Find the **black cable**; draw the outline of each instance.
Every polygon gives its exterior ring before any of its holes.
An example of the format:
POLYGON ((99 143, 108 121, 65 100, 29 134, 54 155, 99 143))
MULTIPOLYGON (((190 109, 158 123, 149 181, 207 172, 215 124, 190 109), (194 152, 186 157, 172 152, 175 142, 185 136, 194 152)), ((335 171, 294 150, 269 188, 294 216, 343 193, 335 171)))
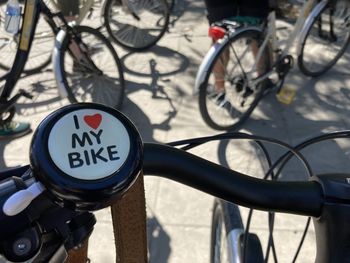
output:
MULTIPOLYGON (((308 146, 324 141, 333 139, 350 138, 350 130, 345 130, 343 131, 338 131, 320 135, 318 136, 312 137, 312 138, 302 142, 295 146, 294 148, 296 151, 300 151, 307 147, 308 146)), ((277 160, 273 166, 274 168, 281 162, 282 162, 281 167, 283 168, 290 159, 294 156, 293 152, 289 151, 288 151, 277 160)))
POLYGON ((169 143, 166 145, 173 146, 177 146, 186 145, 180 149, 184 150, 188 150, 208 142, 217 140, 230 139, 243 139, 257 141, 267 142, 281 146, 290 150, 288 151, 292 153, 301 161, 304 166, 310 177, 312 176, 312 171, 308 163, 301 153, 300 153, 288 144, 276 139, 260 136, 252 135, 244 133, 238 132, 228 132, 221 134, 212 136, 202 137, 192 139, 184 140, 169 143))
MULTIPOLYGON (((305 148, 311 145, 322 142, 323 141, 345 138, 350 138, 350 133, 349 129, 344 131, 338 131, 320 135, 307 140, 300 143, 296 146, 294 148, 295 150, 300 151, 305 148)), ((307 232, 310 224, 311 218, 309 217, 306 224, 301 240, 300 240, 298 248, 294 256, 293 261, 294 262, 296 261, 306 237, 307 232)), ((279 162, 282 162, 280 169, 280 171, 293 156, 294 156, 292 152, 288 151, 283 155, 276 162, 271 169, 276 166, 279 162)), ((279 174, 279 170, 276 174, 277 178, 279 174)))
POLYGON ((308 218, 305 229, 304 230, 302 237, 302 242, 300 242, 297 250, 292 262, 294 263, 294 261, 295 263, 299 254, 304 241, 309 227, 311 219, 311 217, 308 217, 308 218))
MULTIPOLYGON (((226 133, 213 136, 203 137, 170 143, 171 146, 177 146, 187 144, 181 149, 188 150, 210 141, 228 139, 247 139, 252 140, 259 145, 262 150, 267 162, 269 166, 269 171, 265 174, 264 179, 267 179, 270 175, 272 180, 277 180, 282 170, 292 157, 297 156, 298 159, 301 160, 306 169, 307 172, 310 178, 313 174, 310 166, 306 160, 300 152, 300 151, 309 146, 324 141, 345 138, 350 138, 350 130, 343 131, 338 131, 315 136, 300 143, 293 147, 292 147, 287 144, 275 139, 241 133, 226 133), (261 141, 268 142, 290 149, 287 152, 280 156, 274 164, 272 164, 270 156, 266 148, 261 141), (278 166, 278 171, 274 175, 274 169, 278 166)), ((269 239, 265 261, 268 260, 270 248, 271 248, 275 262, 277 262, 277 255, 273 240, 274 222, 275 214, 272 212, 269 213, 269 239)), ((244 238, 244 249, 243 254, 245 260, 247 251, 247 240, 253 211, 251 208, 248 215, 244 238)), ((292 262, 296 261, 304 242, 310 223, 311 219, 309 216, 302 236, 292 262)))
MULTIPOLYGON (((268 172, 265 174, 264 179, 267 179, 270 174, 271 176, 271 180, 276 180, 282 169, 281 167, 276 175, 273 173, 274 167, 276 167, 279 162, 277 162, 273 165, 269 154, 265 146, 261 141, 268 142, 287 148, 291 154, 297 156, 301 160, 309 174, 310 177, 312 174, 312 172, 309 165, 304 157, 297 151, 292 147, 287 144, 282 142, 275 139, 235 132, 236 133, 226 133, 213 136, 202 137, 198 138, 169 143, 168 145, 175 146, 186 145, 181 148, 183 150, 188 150, 198 146, 205 143, 216 140, 231 139, 246 139, 253 140, 260 148, 262 150, 269 168, 268 172)), ((272 247, 273 256, 276 263, 277 261, 277 255, 273 239, 274 213, 270 212, 269 215, 269 240, 267 250, 268 252, 272 247)), ((248 238, 251 221, 252 219, 253 209, 250 208, 245 229, 244 237, 243 242, 243 263, 247 257, 248 238)))

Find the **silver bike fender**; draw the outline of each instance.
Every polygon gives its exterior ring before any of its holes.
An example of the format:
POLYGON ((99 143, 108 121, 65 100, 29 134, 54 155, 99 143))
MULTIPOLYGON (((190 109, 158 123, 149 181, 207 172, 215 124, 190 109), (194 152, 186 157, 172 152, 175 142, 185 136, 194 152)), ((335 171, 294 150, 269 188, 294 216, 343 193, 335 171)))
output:
POLYGON ((246 27, 242 27, 232 32, 227 36, 217 41, 210 49, 204 58, 198 70, 196 77, 194 89, 194 94, 198 93, 200 88, 203 84, 205 80, 207 72, 209 71, 209 68, 216 56, 229 40, 239 34, 243 31, 250 30, 256 30, 261 32, 262 30, 260 27, 250 26, 246 27))
POLYGON ((215 58, 217 54, 229 39, 228 37, 224 37, 226 38, 220 40, 213 45, 209 50, 203 60, 198 70, 196 77, 194 89, 194 94, 198 93, 201 86, 204 83, 206 75, 209 70, 209 68, 215 58))
POLYGON ((297 56, 299 56, 302 48, 302 44, 304 41, 304 40, 306 37, 310 27, 311 27, 314 20, 319 14, 327 4, 328 2, 327 0, 323 0, 317 4, 313 9, 307 18, 300 33, 300 35, 297 46, 297 56))
POLYGON ((54 49, 52 55, 52 60, 54 73, 57 86, 59 94, 61 98, 65 98, 68 97, 68 96, 64 83, 60 68, 60 63, 61 59, 60 58, 61 52, 60 52, 62 48, 63 42, 66 36, 66 31, 62 30, 60 30, 56 36, 54 49))

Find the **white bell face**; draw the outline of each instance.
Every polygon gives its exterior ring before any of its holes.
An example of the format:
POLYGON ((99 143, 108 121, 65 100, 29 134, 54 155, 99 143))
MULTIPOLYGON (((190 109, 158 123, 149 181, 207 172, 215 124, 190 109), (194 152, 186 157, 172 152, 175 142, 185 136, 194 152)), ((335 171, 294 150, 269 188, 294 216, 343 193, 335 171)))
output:
POLYGON ((60 170, 72 177, 83 180, 96 180, 106 178, 120 169, 127 159, 130 149, 130 139, 127 131, 123 124, 116 118, 112 115, 104 111, 89 109, 83 109, 68 113, 55 123, 49 135, 48 142, 48 148, 51 159, 60 170))

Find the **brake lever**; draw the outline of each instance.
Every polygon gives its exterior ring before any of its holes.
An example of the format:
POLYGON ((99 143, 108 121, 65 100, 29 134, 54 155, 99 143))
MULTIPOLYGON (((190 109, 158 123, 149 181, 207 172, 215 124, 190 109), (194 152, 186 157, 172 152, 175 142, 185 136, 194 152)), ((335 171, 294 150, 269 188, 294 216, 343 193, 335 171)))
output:
POLYGON ((5 202, 2 209, 3 209, 3 213, 8 216, 14 216, 20 213, 30 205, 32 201, 40 195, 45 189, 45 187, 39 182, 35 182, 26 189, 21 190, 11 195, 5 202))

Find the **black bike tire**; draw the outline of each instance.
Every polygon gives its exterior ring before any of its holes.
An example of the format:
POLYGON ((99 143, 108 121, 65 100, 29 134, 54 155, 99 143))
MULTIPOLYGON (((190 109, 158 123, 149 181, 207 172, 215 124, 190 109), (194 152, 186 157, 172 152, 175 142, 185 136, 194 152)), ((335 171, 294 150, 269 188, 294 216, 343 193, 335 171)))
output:
POLYGON ((143 51, 155 45, 163 36, 167 30, 169 25, 170 11, 166 0, 157 0, 164 3, 162 4, 165 5, 165 9, 166 13, 164 15, 164 25, 161 30, 157 37, 156 37, 150 42, 144 45, 136 46, 132 45, 131 43, 127 43, 117 38, 113 32, 109 15, 110 9, 112 5, 116 0, 107 0, 107 1, 104 8, 103 14, 106 28, 109 35, 112 40, 123 47, 132 51, 143 51))
MULTIPOLYGON (((247 29, 237 34, 233 34, 227 42, 222 46, 220 51, 217 53, 215 58, 213 59, 208 71, 206 74, 205 80, 199 88, 199 109, 202 117, 206 124, 210 127, 217 130, 235 130, 246 121, 260 101, 263 98, 266 85, 266 81, 263 82, 260 91, 257 93, 255 98, 251 105, 246 111, 239 119, 238 121, 233 124, 227 125, 221 125, 216 123, 214 119, 210 115, 206 103, 207 90, 209 77, 217 60, 219 59, 222 53, 228 45, 237 40, 246 34, 257 34, 258 41, 260 42, 260 37, 262 33, 261 31, 253 29, 247 29)), ((270 60, 269 51, 265 49, 266 54, 265 55, 266 60, 265 63, 265 72, 269 68, 270 64, 270 60)))
POLYGON ((312 77, 317 77, 323 74, 332 68, 343 54, 346 50, 349 44, 350 40, 350 32, 349 34, 346 41, 344 41, 344 45, 337 54, 334 58, 333 60, 332 60, 324 66, 322 70, 314 71, 309 70, 305 64, 304 65, 304 60, 305 44, 315 23, 316 23, 318 19, 322 14, 329 6, 329 4, 327 4, 314 19, 307 31, 307 32, 301 44, 300 54, 298 56, 298 66, 300 70, 304 75, 312 77))
MULTIPOLYGON (((35 74, 40 72, 45 68, 51 63, 51 53, 45 60, 38 65, 32 68, 26 68, 26 65, 30 65, 26 62, 23 72, 24 73, 28 75, 35 74)), ((10 66, 3 64, 0 59, 0 68, 7 71, 10 69, 10 66)), ((53 32, 52 44, 52 48, 54 47, 54 43, 55 35, 53 32)), ((28 61, 32 58, 30 56, 31 52, 29 52, 27 61, 28 61)), ((50 23, 46 23, 50 26, 50 29, 54 32, 52 27, 50 23)), ((43 16, 38 18, 44 20, 43 16)), ((34 38, 33 42, 35 40, 35 36, 34 34, 34 38)), ((31 51, 32 49, 34 47, 31 47, 31 51)), ((18 49, 17 47, 16 51, 18 49)), ((18 45, 17 46, 18 48, 18 45)), ((15 54, 14 55, 15 57, 15 54)))
MULTIPOLYGON (((216 198, 214 202, 212 218, 211 237, 210 258, 210 263, 218 263, 215 257, 215 253, 217 250, 218 241, 217 239, 217 228, 221 220, 224 225, 225 231, 224 231, 226 238, 229 233, 233 230, 238 229, 236 230, 244 229, 242 220, 238 206, 232 203, 216 198)), ((257 235, 253 233, 248 233, 247 244, 247 257, 244 263, 255 263, 264 262, 263 252, 260 241, 257 235)), ((243 255, 243 248, 238 257, 233 256, 236 258, 241 258, 243 255)), ((244 234, 242 234, 241 241, 243 245, 244 234)), ((221 245, 221 242, 218 243, 221 245)))
MULTIPOLYGON (((104 45, 108 48, 112 55, 112 58, 115 62, 118 69, 120 86, 118 87, 120 90, 119 96, 115 100, 115 105, 111 106, 117 109, 121 109, 125 93, 125 84, 123 72, 122 65, 116 52, 112 45, 102 33, 96 29, 90 27, 84 26, 75 26, 74 29, 77 35, 78 35, 84 32, 94 35, 102 41, 104 45)), ((64 86, 67 92, 69 101, 73 103, 79 102, 78 101, 74 94, 69 86, 67 79, 67 75, 64 68, 64 62, 65 54, 68 50, 69 39, 70 37, 68 33, 63 43, 60 52, 60 67, 61 75, 63 76, 63 80, 64 86)), ((97 103, 103 103, 102 101, 97 103)))
POLYGON ((243 224, 239 210, 238 206, 234 204, 228 205, 228 203, 222 200, 215 198, 213 208, 211 227, 210 254, 210 263, 217 263, 216 252, 222 249, 217 247, 222 245, 220 240, 218 240, 218 231, 222 231, 218 228, 224 227, 225 229, 224 233, 227 234, 232 229, 243 229, 243 224), (221 223, 224 226, 220 226, 221 223))

